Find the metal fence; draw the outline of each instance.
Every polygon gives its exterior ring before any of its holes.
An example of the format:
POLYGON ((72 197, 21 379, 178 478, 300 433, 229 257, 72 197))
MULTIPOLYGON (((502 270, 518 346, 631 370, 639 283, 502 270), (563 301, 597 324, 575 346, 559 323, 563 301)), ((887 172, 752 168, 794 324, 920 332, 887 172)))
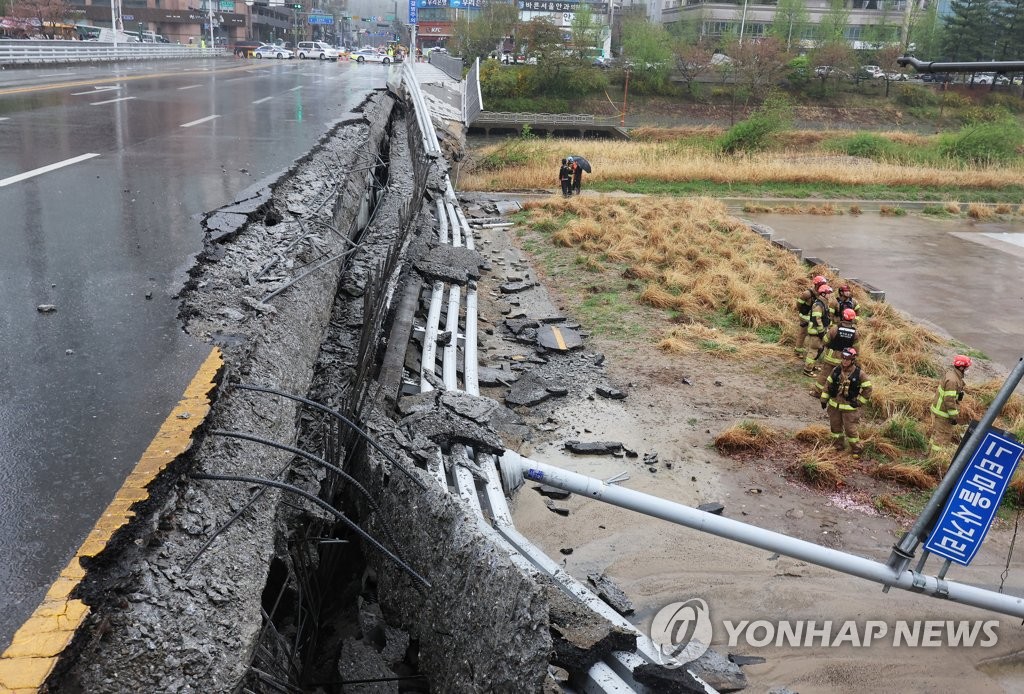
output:
POLYGON ((225 47, 201 48, 175 44, 118 43, 116 48, 110 43, 87 41, 44 41, 0 40, 0 65, 23 65, 97 62, 125 60, 176 59, 217 57, 228 54, 225 47))
POLYGON ((463 59, 454 57, 444 53, 432 51, 429 56, 429 60, 430 64, 436 67, 453 79, 458 80, 462 80, 463 59))
POLYGON ((480 64, 479 58, 477 58, 462 84, 463 88, 463 123, 467 126, 474 122, 482 111, 483 107, 482 97, 479 78, 480 64))

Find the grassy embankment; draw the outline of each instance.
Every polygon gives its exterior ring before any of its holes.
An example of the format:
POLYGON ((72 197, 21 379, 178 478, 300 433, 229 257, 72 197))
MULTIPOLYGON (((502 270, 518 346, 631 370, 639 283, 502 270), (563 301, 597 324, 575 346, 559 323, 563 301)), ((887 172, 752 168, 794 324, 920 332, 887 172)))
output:
MULTIPOLYGON (((790 131, 777 134, 759 150, 725 154, 720 147, 724 133, 716 128, 649 129, 633 131, 634 142, 518 138, 482 148, 460 171, 458 187, 471 190, 556 190, 559 159, 570 153, 584 156, 593 164, 594 172, 583 179, 587 190, 665 195, 706 195, 714 197, 763 197, 838 200, 924 201, 931 204, 924 211, 939 215, 968 213, 977 216, 1022 214, 1021 202, 1024 198, 1024 162, 1017 156, 987 158, 984 140, 991 125, 931 136, 902 133, 846 133, 822 131, 790 131)), ((859 211, 857 204, 822 206, 776 205, 777 211, 840 214, 859 211)), ((900 214, 899 205, 889 204, 887 213, 900 214)))
MULTIPOLYGON (((795 330, 792 303, 812 273, 792 255, 758 239, 718 201, 709 198, 655 195, 642 197, 607 196, 564 199, 557 197, 526 204, 521 234, 524 247, 537 258, 546 274, 572 299, 588 328, 617 339, 651 342, 668 354, 681 355, 698 351, 725 359, 744 360, 756 371, 766 364, 792 364, 792 387, 802 389, 792 351, 795 330)), ((875 505, 897 514, 920 502, 920 490, 932 488, 941 477, 953 452, 931 455, 924 430, 937 382, 952 351, 971 351, 964 345, 952 344, 905 318, 890 306, 859 293, 862 364, 874 381, 875 395, 865 417, 866 455, 859 462, 830 448, 827 426, 816 424, 797 431, 779 431, 757 422, 744 422, 719 433, 715 444, 724 451, 794 459, 791 472, 822 488, 840 487, 853 474, 866 473, 892 484, 893 491, 876 495, 875 505)), ((528 141, 522 146, 534 154, 517 165, 509 160, 501 171, 461 180, 460 189, 532 189, 552 171, 547 160, 542 170, 535 157, 552 158, 569 151, 588 156, 598 169, 587 185, 594 189, 600 170, 609 189, 623 186, 610 183, 633 180, 639 191, 650 190, 636 178, 640 171, 655 170, 668 179, 718 160, 659 149, 654 143, 628 144, 528 141)), ((864 166, 875 173, 826 165, 813 167, 780 161, 770 171, 812 180, 812 171, 824 178, 867 181, 883 172, 896 177, 897 167, 864 166)), ((933 170, 925 174, 936 178, 952 174, 963 192, 1007 177, 1011 172, 933 170)), ((967 417, 978 418, 1001 384, 993 381, 972 387, 961 407, 967 417)), ((715 175, 754 178, 770 183, 761 159, 733 162, 715 175)), ((996 424, 1024 436, 1024 404, 1015 397, 996 424)), ((1024 476, 1017 474, 1011 495, 1024 499, 1024 476)), ((1021 183, 1021 171, 1012 171, 1012 180, 1021 183)))

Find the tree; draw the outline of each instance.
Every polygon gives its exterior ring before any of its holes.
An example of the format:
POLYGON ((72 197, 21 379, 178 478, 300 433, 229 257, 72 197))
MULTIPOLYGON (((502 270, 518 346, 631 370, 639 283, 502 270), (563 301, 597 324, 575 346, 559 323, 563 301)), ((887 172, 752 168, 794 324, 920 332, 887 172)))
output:
POLYGON ((830 69, 815 72, 815 76, 820 80, 823 92, 827 87, 830 80, 834 83, 848 76, 854 72, 854 57, 852 47, 845 41, 832 41, 818 46, 813 53, 813 59, 815 66, 825 66, 830 69))
POLYGON ((662 24, 654 24, 642 18, 634 18, 622 23, 622 54, 627 66, 631 66, 635 89, 639 92, 649 91, 656 92, 664 90, 667 85, 673 54, 671 48, 671 37, 662 24))
POLYGON ((693 94, 693 82, 700 75, 708 72, 714 64, 713 60, 714 52, 713 44, 708 40, 701 40, 695 43, 689 43, 682 40, 675 40, 673 44, 673 52, 675 59, 676 72, 686 84, 688 93, 693 94))
POLYGON ((536 17, 520 27, 519 34, 530 56, 537 59, 536 74, 540 91, 558 91, 563 85, 563 77, 576 60, 565 55, 562 29, 546 18, 536 17))
POLYGON ((904 50, 915 55, 927 57, 937 57, 941 49, 941 34, 942 26, 938 16, 938 3, 930 2, 924 10, 915 10, 912 14, 909 26, 905 37, 904 50))
POLYGON ((782 44, 778 39, 770 37, 755 41, 747 40, 742 43, 737 42, 725 49, 734 62, 734 75, 738 83, 746 87, 747 94, 759 100, 783 78, 789 57, 782 48, 782 44))
POLYGON ((992 39, 995 33, 992 23, 991 0, 952 0, 950 7, 950 14, 946 16, 943 29, 942 50, 945 56, 954 61, 969 61, 987 59, 991 57, 992 49, 992 39))
POLYGON ((56 25, 64 23, 65 19, 70 15, 70 7, 65 0, 16 0, 13 6, 12 13, 14 17, 25 20, 38 27, 40 32, 49 39, 55 38, 56 25))
POLYGON ((779 0, 777 6, 774 19, 767 31, 767 35, 773 37, 778 40, 784 45, 787 52, 791 51, 794 42, 799 43, 810 23, 805 0, 779 0))
POLYGON ((890 84, 899 69, 896 59, 903 54, 902 47, 898 44, 891 44, 878 50, 875 55, 878 64, 884 72, 885 88, 885 96, 888 97, 890 90, 890 84))
POLYGON ((829 43, 846 41, 846 29, 849 23, 850 12, 845 6, 844 0, 829 0, 829 9, 822 17, 818 26, 818 39, 820 43, 829 43))
POLYGON ((571 33, 574 52, 577 58, 582 62, 588 61, 595 50, 600 46, 601 40, 602 25, 592 12, 589 5, 581 3, 574 13, 571 28, 571 33))
POLYGON ((473 12, 463 12, 455 23, 453 31, 453 41, 456 51, 466 59, 485 58, 494 52, 499 44, 505 37, 515 35, 519 22, 519 11, 515 4, 498 0, 484 0, 480 10, 473 12))
POLYGON ((993 56, 994 60, 1021 60, 1024 47, 1024 0, 1002 0, 994 7, 993 16, 993 22, 996 29, 993 56))

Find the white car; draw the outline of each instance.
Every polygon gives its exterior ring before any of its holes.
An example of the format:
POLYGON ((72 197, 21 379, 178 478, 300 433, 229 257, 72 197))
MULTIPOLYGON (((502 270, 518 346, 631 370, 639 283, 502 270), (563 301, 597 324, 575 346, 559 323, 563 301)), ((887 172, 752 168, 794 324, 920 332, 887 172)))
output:
POLYGON ((359 63, 370 62, 376 62, 385 64, 389 64, 393 61, 387 54, 378 52, 374 49, 366 49, 365 48, 350 53, 350 59, 359 63))
POLYGON ((292 51, 286 48, 279 46, 266 44, 257 48, 254 52, 255 57, 258 59, 266 58, 289 59, 293 57, 292 51))
POLYGON ((992 73, 979 73, 975 75, 973 80, 974 84, 989 85, 993 84, 993 82, 998 85, 1002 85, 1009 84, 1010 80, 1003 75, 996 75, 992 73))
POLYGON ((317 58, 320 60, 330 60, 334 61, 338 60, 339 55, 339 51, 326 43, 321 41, 304 41, 297 44, 297 55, 299 59, 308 59, 317 58))

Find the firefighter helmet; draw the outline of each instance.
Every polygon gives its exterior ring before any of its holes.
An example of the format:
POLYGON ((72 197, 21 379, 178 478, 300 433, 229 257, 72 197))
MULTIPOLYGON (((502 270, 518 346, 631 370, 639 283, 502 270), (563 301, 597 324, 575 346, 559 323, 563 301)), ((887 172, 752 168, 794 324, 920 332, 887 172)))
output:
POLYGON ((831 294, 834 290, 827 284, 822 284, 816 288, 819 294, 831 294))
POLYGON ((827 284, 828 280, 823 275, 818 275, 813 278, 812 282, 816 288, 823 284, 827 284))
POLYGON ((842 350, 841 356, 845 359, 856 359, 858 355, 858 351, 853 347, 849 347, 842 350))
POLYGON ((845 284, 839 287, 840 294, 841 293, 847 294, 851 293, 851 289, 849 285, 845 284))
POLYGON ((972 365, 972 361, 969 356, 964 355, 956 355, 953 360, 953 366, 957 368, 968 368, 972 365))
POLYGON ((852 321, 856 320, 857 316, 855 311, 851 308, 847 308, 842 311, 842 320, 847 321, 852 321))

